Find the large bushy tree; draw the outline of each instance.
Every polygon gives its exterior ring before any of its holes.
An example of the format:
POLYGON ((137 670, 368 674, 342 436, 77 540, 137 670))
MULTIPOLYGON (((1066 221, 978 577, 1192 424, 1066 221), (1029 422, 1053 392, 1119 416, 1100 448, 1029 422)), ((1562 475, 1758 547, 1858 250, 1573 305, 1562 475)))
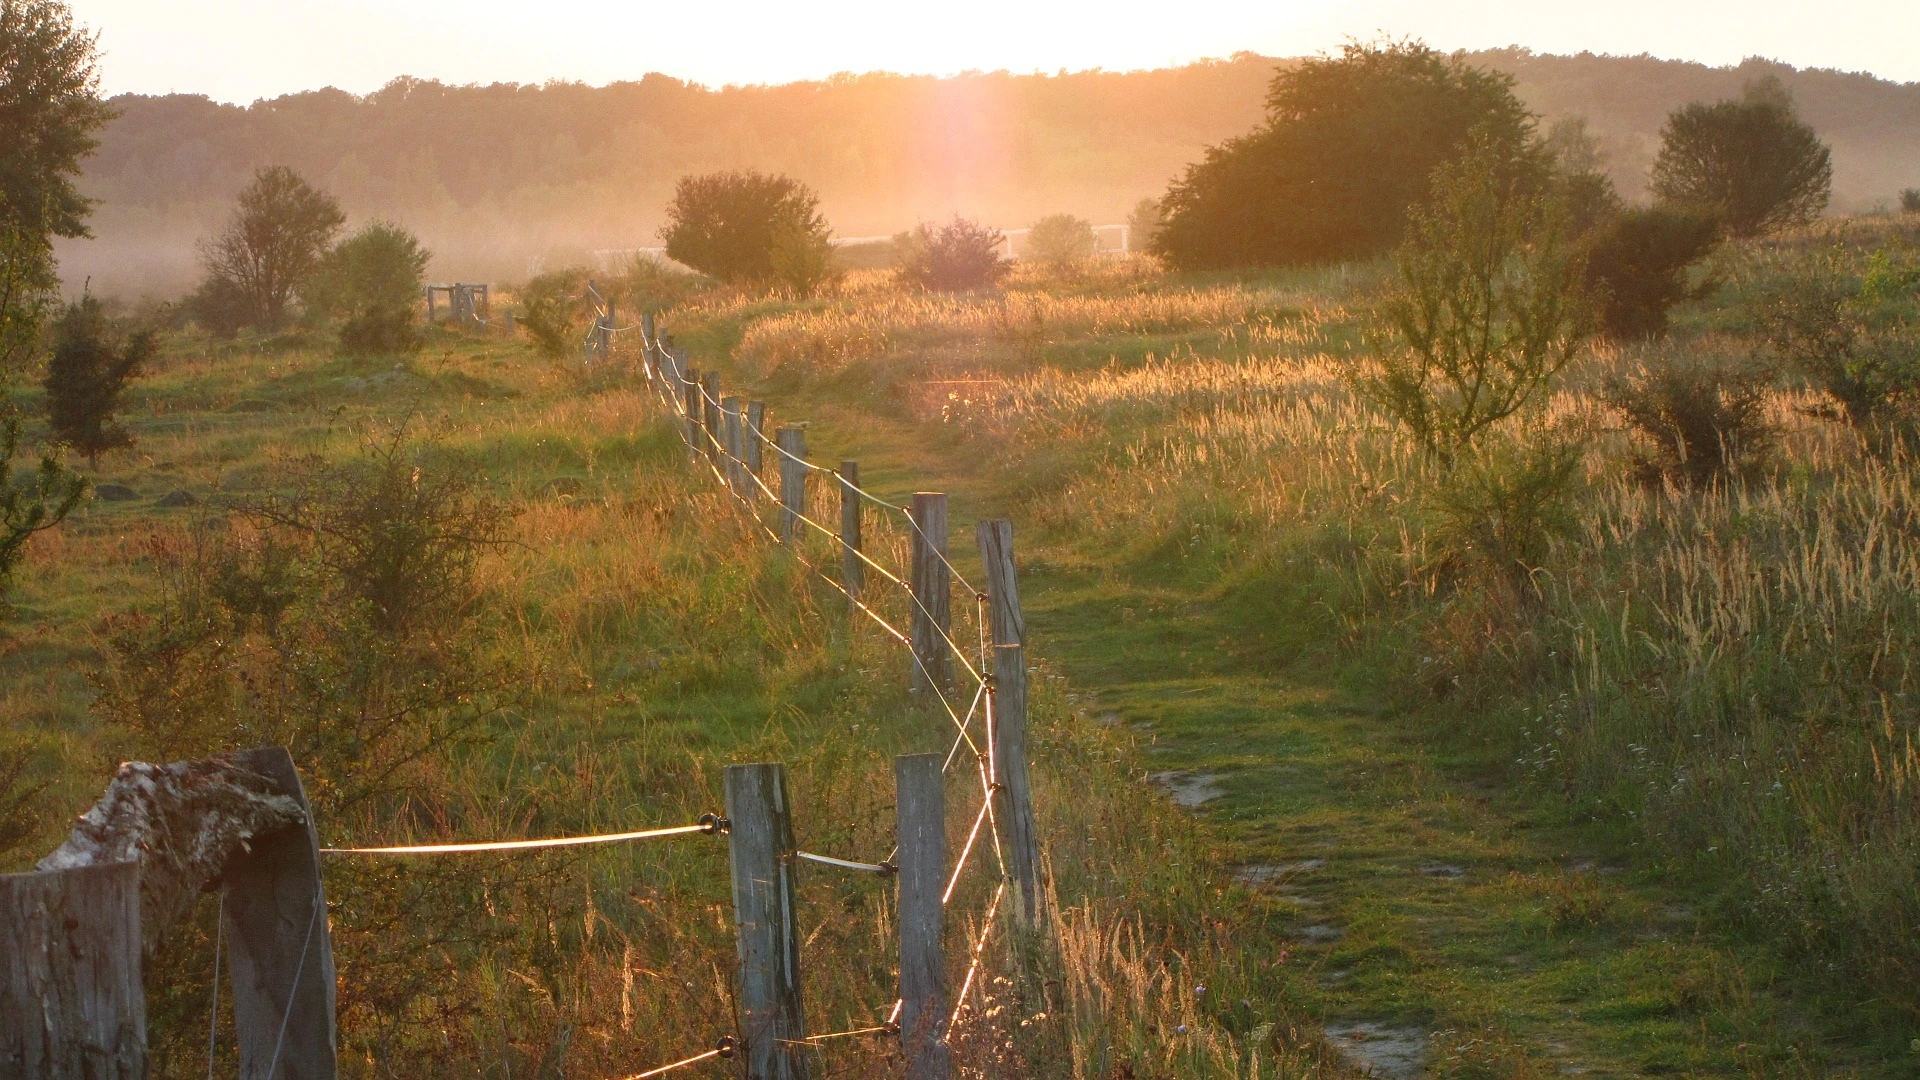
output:
POLYGON ((705 274, 730 283, 769 282, 779 278, 775 251, 789 253, 823 247, 831 230, 818 210, 818 197, 807 186, 787 176, 748 170, 682 176, 660 232, 668 257, 705 274))
POLYGON ((1349 44, 1338 56, 1312 60, 1276 75, 1270 87, 1266 126, 1213 148, 1172 185, 1162 204, 1166 220, 1154 240, 1154 251, 1175 268, 1192 269, 1291 264, 1369 256, 1390 250, 1402 236, 1408 208, 1426 196, 1434 169, 1457 154, 1474 132, 1504 161, 1539 163, 1539 151, 1530 148, 1532 119, 1512 91, 1512 79, 1445 56, 1415 41, 1380 45, 1349 44))
POLYGON ((251 184, 240 193, 235 213, 224 231, 202 245, 201 256, 211 289, 244 299, 251 323, 270 330, 285 324, 292 299, 322 263, 346 217, 333 197, 312 187, 291 168, 273 165, 257 171, 251 184))
POLYGON ((14 373, 37 344, 40 327, 56 290, 51 238, 87 236, 85 218, 92 204, 77 189, 80 163, 98 144, 94 134, 114 113, 98 96, 96 36, 74 25, 69 7, 54 0, 0 0, 0 373, 14 373))
POLYGON ((1731 236, 1749 236, 1814 219, 1830 200, 1832 171, 1830 150, 1796 114, 1790 97, 1776 79, 1763 79, 1749 85, 1742 99, 1714 104, 1692 103, 1671 114, 1662 133, 1662 148, 1653 170, 1653 192, 1669 203, 1713 211, 1731 236))
POLYGON ((339 332, 343 350, 356 356, 411 352, 421 344, 412 320, 421 295, 425 269, 432 255, 410 231, 389 222, 369 223, 326 255, 303 293, 307 303, 321 312, 341 320, 339 332))

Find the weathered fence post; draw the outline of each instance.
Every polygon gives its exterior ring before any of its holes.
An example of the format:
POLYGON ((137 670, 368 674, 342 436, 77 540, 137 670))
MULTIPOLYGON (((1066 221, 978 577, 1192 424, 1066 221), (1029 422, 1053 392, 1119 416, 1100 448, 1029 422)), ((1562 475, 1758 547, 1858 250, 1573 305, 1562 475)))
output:
POLYGON ((805 463, 807 452, 805 428, 798 425, 785 425, 777 430, 776 445, 785 452, 779 460, 780 489, 782 508, 779 533, 783 542, 793 543, 800 531, 799 517, 806 514, 805 482, 808 470, 805 463))
MULTIPOLYGON (((747 404, 744 419, 745 430, 743 434, 745 445, 744 467, 754 477, 761 477, 763 473, 763 451, 765 404, 759 401, 751 401, 747 404)), ((760 493, 760 484, 749 481, 748 486, 749 498, 758 500, 760 493)))
POLYGON ((683 352, 678 359, 682 373, 680 385, 689 449, 696 459, 702 451, 706 436, 700 394, 700 371, 685 366, 685 356, 683 352))
POLYGON ((842 544, 842 585, 850 599, 850 606, 860 598, 864 583, 864 568, 860 554, 862 550, 862 498, 857 488, 860 482, 859 463, 854 460, 841 461, 838 473, 840 481, 841 509, 840 537, 842 544))
POLYGON ((740 464, 742 455, 742 412, 740 400, 735 396, 728 396, 721 399, 721 411, 724 436, 724 446, 726 455, 724 473, 729 486, 737 495, 747 483, 740 464))
POLYGON ((740 967, 740 1030, 748 1080, 804 1080, 808 1075, 797 918, 794 845, 784 769, 782 764, 729 765, 725 771, 725 806, 730 825, 731 876, 740 967))
POLYGON ((655 318, 651 311, 644 311, 641 316, 641 334, 643 346, 642 354, 645 373, 649 379, 653 378, 660 362, 654 354, 659 345, 656 336, 655 318))
POLYGON ((1027 700, 1027 671, 1024 654, 1025 629, 1016 583, 1011 522, 1002 518, 978 523, 976 535, 985 570, 993 658, 990 689, 992 729, 990 733, 994 783, 999 801, 998 820, 1006 830, 1007 852, 1017 890, 1021 915, 1029 926, 1038 922, 1042 913, 1038 891, 1037 844, 1026 755, 1027 700))
POLYGON ((0 1075, 21 1080, 145 1080, 147 1069, 139 862, 130 861, 39 872, 0 875, 0 1075))
POLYGON ((895 758, 898 857, 899 993, 901 1009, 898 1022, 907 1080, 947 1080, 952 1067, 943 1029, 948 1007, 943 948, 943 893, 947 874, 942 757, 937 754, 912 754, 895 758))
MULTIPOLYGON (((307 820, 255 836, 246 848, 229 859, 222 878, 224 915, 241 1077, 245 1080, 332 1080, 336 1076, 335 971, 319 861, 317 834, 307 813, 307 820)), ((306 813, 308 805, 295 765, 285 748, 273 747, 235 754, 234 762, 271 781, 306 813)))
POLYGON ((935 492, 918 492, 913 495, 910 512, 915 527, 910 537, 911 569, 910 583, 915 602, 912 613, 911 648, 914 659, 912 685, 916 691, 942 690, 951 682, 952 662, 946 640, 951 627, 951 572, 946 561, 948 538, 947 495, 935 492))
POLYGON ((427 308, 427 321, 430 326, 436 320, 436 288, 428 284, 425 288, 425 293, 427 308))
POLYGON ((718 460, 722 443, 723 433, 721 429, 719 411, 720 389, 720 373, 716 371, 704 371, 701 376, 701 401, 703 412, 703 420, 707 433, 707 439, 702 446, 709 457, 718 460))

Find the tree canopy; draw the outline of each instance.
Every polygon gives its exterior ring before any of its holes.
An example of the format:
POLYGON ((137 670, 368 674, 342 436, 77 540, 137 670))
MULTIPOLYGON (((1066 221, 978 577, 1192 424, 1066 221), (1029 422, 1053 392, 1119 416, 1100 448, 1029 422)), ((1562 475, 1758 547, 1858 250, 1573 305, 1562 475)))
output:
POLYGON ((1269 92, 1267 125, 1250 134, 1211 148, 1172 185, 1162 203, 1166 221, 1153 242, 1156 252, 1178 269, 1292 264, 1370 256, 1390 249, 1403 233, 1408 209, 1426 195, 1434 169, 1456 155, 1473 132, 1505 163, 1529 158, 1533 120, 1514 94, 1512 79, 1443 55, 1417 41, 1379 45, 1349 44, 1339 56, 1312 60, 1275 75, 1269 92))
POLYGON ((241 192, 234 214, 226 229, 202 246, 202 259, 209 278, 228 283, 232 290, 245 298, 254 324, 275 329, 284 322, 292 298, 317 270, 346 218, 334 197, 313 188, 290 167, 272 166, 257 170, 253 183, 241 192))
POLYGON ((824 244, 830 230, 818 210, 818 197, 811 189, 790 177, 745 170, 684 176, 679 182, 660 234, 670 258, 701 272, 727 282, 773 281, 778 275, 774 257, 777 246, 790 251, 824 244))
POLYGON ((1653 191, 1663 201, 1715 212, 1728 234, 1748 236, 1811 220, 1826 208, 1831 195, 1832 169, 1830 150, 1796 114, 1790 97, 1776 79, 1766 79, 1750 84, 1742 99, 1714 104, 1693 103, 1672 113, 1662 134, 1662 148, 1653 170, 1653 191))

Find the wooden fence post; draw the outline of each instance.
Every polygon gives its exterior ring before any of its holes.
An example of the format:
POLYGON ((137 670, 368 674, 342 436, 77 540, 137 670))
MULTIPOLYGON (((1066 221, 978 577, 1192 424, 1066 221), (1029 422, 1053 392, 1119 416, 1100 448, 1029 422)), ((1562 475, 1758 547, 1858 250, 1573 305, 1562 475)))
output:
POLYGON ((946 639, 951 627, 951 572, 945 560, 948 548, 947 495, 935 492, 920 492, 913 494, 910 513, 915 526, 910 535, 911 570, 910 585, 916 602, 912 610, 911 647, 914 659, 912 685, 916 691, 943 690, 951 682, 952 658, 946 639))
POLYGON ((856 489, 860 481, 859 462, 854 460, 841 461, 838 473, 840 481, 841 509, 840 537, 843 545, 842 558, 842 586, 850 597, 850 603, 860 597, 864 582, 864 565, 861 558, 863 513, 862 497, 856 489))
MULTIPOLYGON (((309 812, 306 821, 257 836, 229 861, 222 878, 229 964, 241 1076, 247 1080, 332 1080, 336 1075, 335 972, 315 829, 309 812)), ((275 746, 233 755, 234 762, 272 781, 306 813, 309 805, 290 754, 275 746)))
POLYGON ((704 371, 700 380, 702 392, 700 396, 707 438, 702 447, 709 457, 718 460, 724 435, 721 429, 719 411, 720 389, 720 373, 716 371, 704 371))
POLYGON ((721 412, 726 456, 724 474, 731 489, 738 495, 747 483, 741 467, 742 447, 742 412, 740 400, 735 396, 728 396, 721 399, 721 412))
POLYGON ((702 450, 706 436, 700 394, 700 372, 685 366, 685 357, 683 352, 678 359, 682 372, 680 389, 683 400, 684 417, 687 427, 687 438, 690 451, 697 459, 702 450))
POLYGON ((777 430, 776 439, 778 447, 785 451, 779 462, 780 488, 782 507, 779 534, 784 543, 793 543, 801 528, 799 520, 806 512, 805 483, 808 471, 805 462, 807 450, 804 426, 786 425, 777 430))
MULTIPOLYGON (((758 401, 749 401, 746 407, 743 436, 745 447, 744 467, 755 477, 763 476, 763 445, 765 414, 765 403, 758 401)), ((748 486, 749 498, 757 500, 760 494, 760 484, 749 481, 748 486)))
POLYGON ((901 1010, 898 1022, 907 1080, 947 1080, 952 1069, 944 1029, 948 1007, 943 946, 943 894, 947 873, 942 757, 937 754, 912 754, 895 758, 898 860, 899 990, 901 1010))
POLYGON ((132 861, 0 876, 0 1075, 21 1080, 146 1080, 147 1063, 140 899, 141 863, 132 861))
POLYGON ((979 522, 976 535, 985 570, 993 660, 991 671, 991 743, 999 821, 1006 830, 1007 849, 1023 919, 1029 926, 1037 924, 1042 915, 1037 876, 1038 853, 1026 753, 1027 701, 1027 671, 1024 653, 1025 630, 1016 583, 1011 521, 998 519, 979 522))
POLYGON ((641 316, 641 335, 643 346, 642 353, 645 373, 651 380, 660 364, 654 352, 658 347, 653 311, 644 311, 641 316))
POLYGON ((794 844, 784 770, 781 764, 729 765, 725 771, 725 806, 730 825, 731 877, 740 967, 740 1018, 747 1080, 807 1080, 808 1068, 797 918, 794 844))

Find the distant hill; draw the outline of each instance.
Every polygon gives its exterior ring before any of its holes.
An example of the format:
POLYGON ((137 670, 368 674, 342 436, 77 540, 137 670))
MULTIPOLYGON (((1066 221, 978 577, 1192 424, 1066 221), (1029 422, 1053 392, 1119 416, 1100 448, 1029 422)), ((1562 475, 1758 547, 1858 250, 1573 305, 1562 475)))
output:
MULTIPOLYGON (((674 181, 685 172, 747 166, 792 173, 821 191, 827 215, 841 236, 882 234, 958 212, 1010 229, 1057 210, 1118 222, 1137 198, 1158 194, 1205 146, 1249 130, 1261 121, 1266 84, 1281 61, 1245 53, 1234 58, 1154 71, 1018 75, 991 73, 942 78, 874 74, 795 84, 708 89, 660 75, 599 88, 575 84, 462 86, 402 78, 364 98, 329 88, 235 107, 188 95, 121 97, 84 184, 101 203, 93 223, 97 239, 62 245, 62 271, 71 284, 90 276, 96 292, 172 296, 191 286, 194 242, 224 219, 232 196, 259 164, 288 164, 338 195, 355 218, 388 217, 415 227, 437 253, 432 273, 441 278, 512 278, 538 265, 583 258, 591 249, 651 246, 674 181)), ((1689 101, 1731 97, 1756 74, 1778 74, 1834 151, 1837 208, 1860 209, 1892 200, 1901 187, 1920 185, 1920 85, 1753 61, 1729 69, 1643 57, 1545 56, 1515 49, 1471 54, 1471 60, 1515 74, 1522 97, 1547 120, 1583 114, 1608 151, 1616 180, 1628 195, 1641 192, 1666 113, 1689 101)))

